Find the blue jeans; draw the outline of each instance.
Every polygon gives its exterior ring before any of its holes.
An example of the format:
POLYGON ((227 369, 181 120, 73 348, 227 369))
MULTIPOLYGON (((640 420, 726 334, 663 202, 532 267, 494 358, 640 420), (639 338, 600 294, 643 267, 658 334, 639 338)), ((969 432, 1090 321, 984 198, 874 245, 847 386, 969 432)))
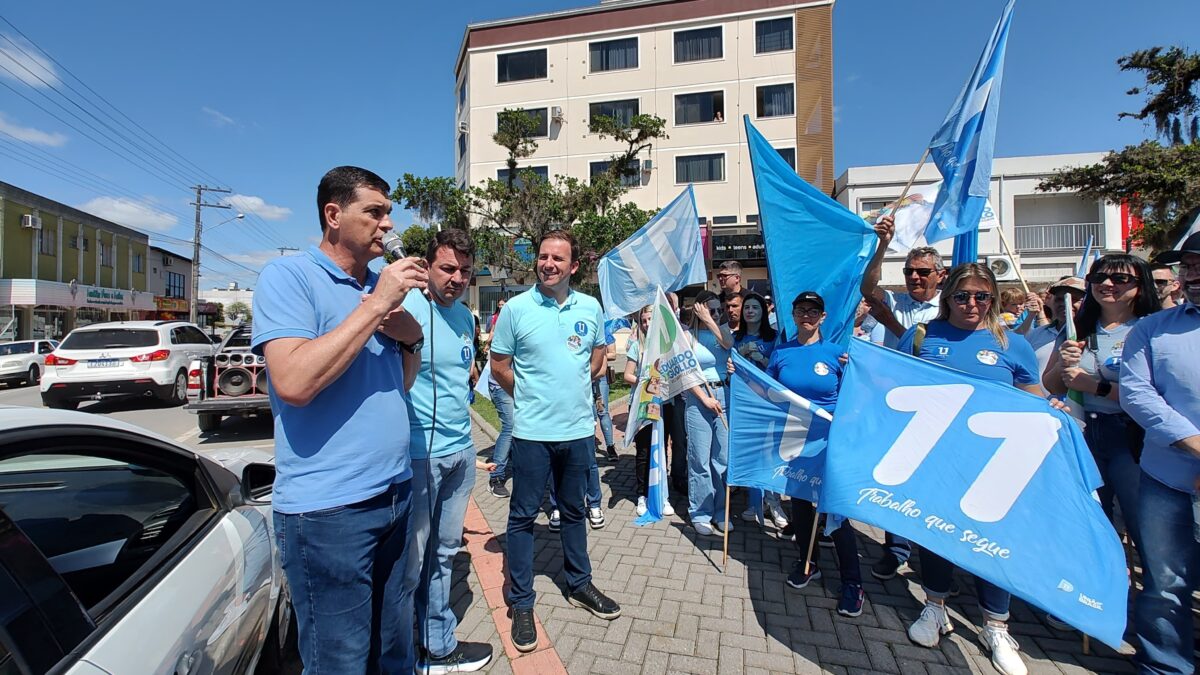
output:
POLYGON ((552 479, 560 498, 561 523, 560 536, 564 568, 568 589, 573 592, 591 584, 591 566, 587 549, 587 525, 585 521, 584 506, 588 470, 594 459, 594 439, 588 437, 569 441, 535 441, 513 438, 513 485, 507 529, 507 560, 511 584, 508 594, 509 603, 515 609, 533 609, 536 597, 533 587, 533 564, 534 524, 539 513, 548 478, 552 479))
MULTIPOLYGON (((685 394, 686 410, 689 518, 694 523, 724 520, 725 496, 725 482, 728 459, 727 448, 727 429, 723 420, 702 404, 694 394, 689 391, 685 394)), ((724 399, 723 389, 713 391, 718 400, 724 399)))
MULTIPOLYGON (((845 520, 831 535, 834 545, 842 583, 862 586, 862 576, 859 564, 856 535, 849 520, 845 520)), ((792 497, 791 502, 791 522, 794 528, 796 545, 802 556, 808 551, 812 529, 818 521, 818 515, 815 506, 810 502, 792 497)), ((820 557, 821 546, 813 546, 810 563, 816 564, 820 557)))
POLYGON ((902 562, 907 562, 911 556, 912 550, 911 542, 905 538, 885 531, 885 538, 884 549, 902 562))
MULTIPOLYGON (((596 455, 594 451, 590 455, 590 468, 587 475, 586 496, 586 506, 589 508, 600 508, 602 504, 602 497, 596 455)), ((552 509, 558 509, 557 491, 553 480, 548 480, 549 495, 549 499, 552 509)))
MULTIPOLYGON (((922 583, 928 598, 944 601, 950 594, 953 581, 954 564, 924 548, 919 551, 922 583)), ((975 577, 977 593, 981 610, 986 620, 1008 621, 1011 593, 979 577, 975 577)))
POLYGON ((411 481, 394 484, 379 495, 357 503, 300 514, 274 513, 273 518, 281 563, 288 582, 298 624, 298 641, 305 674, 380 673, 408 673, 414 669, 412 597, 404 588, 407 532, 411 505, 411 481))
POLYGON ((1134 457, 1130 427, 1134 422, 1124 413, 1112 414, 1087 413, 1084 435, 1105 485, 1096 490, 1104 513, 1114 525, 1114 499, 1120 506, 1126 528, 1135 545, 1140 549, 1137 512, 1138 493, 1141 471, 1134 457))
POLYGON ((413 501, 409 527, 407 564, 405 570, 405 589, 413 594, 418 628, 418 642, 433 658, 443 657, 454 651, 458 644, 455 636, 458 620, 450 605, 454 558, 461 546, 465 513, 470 495, 475 482, 474 449, 468 448, 447 456, 413 460, 412 497, 413 501))
POLYGON ((593 399, 598 398, 601 403, 595 407, 595 415, 599 421, 603 438, 606 446, 614 445, 612 420, 609 411, 610 388, 606 373, 592 382, 593 399))
POLYGON ((1189 674, 1194 673, 1192 595, 1200 585, 1200 545, 1193 536, 1193 514, 1190 494, 1169 488, 1148 475, 1142 474, 1139 493, 1140 554, 1144 565, 1144 589, 1135 599, 1134 624, 1140 646, 1135 657, 1139 673, 1172 673, 1189 674))
POLYGON ((492 460, 496 465, 490 476, 491 478, 505 480, 511 447, 514 422, 514 402, 512 397, 500 387, 489 382, 489 393, 493 404, 497 411, 501 423, 501 427, 494 446, 492 460))

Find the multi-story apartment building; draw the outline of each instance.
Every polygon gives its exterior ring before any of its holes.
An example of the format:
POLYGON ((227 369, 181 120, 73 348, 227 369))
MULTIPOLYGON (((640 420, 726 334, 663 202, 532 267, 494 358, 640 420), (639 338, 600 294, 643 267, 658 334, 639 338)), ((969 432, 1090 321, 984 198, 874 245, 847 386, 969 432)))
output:
POLYGON ((192 262, 191 258, 185 257, 162 248, 150 246, 150 265, 149 290, 153 295, 157 311, 156 318, 163 319, 188 319, 190 307, 192 262))
MULTIPOLYGON (((997 229, 982 230, 979 239, 980 262, 992 263, 1002 281, 1017 281, 1017 267, 1030 284, 1047 283, 1073 272, 1089 240, 1101 251, 1124 251, 1132 222, 1127 209, 1100 201, 1084 199, 1074 192, 1042 193, 1036 190, 1037 184, 1061 168, 1093 164, 1102 160, 1104 152, 995 158, 989 199, 1008 246, 1003 246, 997 229)), ((880 208, 898 198, 917 165, 910 164, 850 168, 837 178, 835 197, 854 212, 862 213, 880 208)), ((891 286, 902 286, 903 256, 889 255, 885 260, 882 283, 891 286)), ((936 168, 930 163, 922 167, 913 188, 914 193, 942 179, 936 168)), ((948 262, 953 248, 952 240, 947 240, 936 245, 948 262)))
POLYGON ((147 269, 149 244, 147 235, 0 181, 0 340, 61 337, 76 326, 103 321, 137 318, 156 309, 153 294, 148 291, 147 269))
MULTIPOLYGON (((747 267, 745 279, 754 285, 767 277, 757 222, 757 207, 742 119, 745 114, 804 178, 826 192, 833 189, 832 70, 832 0, 604 0, 597 5, 564 11, 467 25, 456 66, 456 174, 462 186, 505 176, 506 151, 492 141, 500 111, 521 108, 537 120, 537 152, 521 164, 544 176, 564 175, 585 179, 602 170, 620 147, 589 132, 589 120, 598 114, 627 119, 636 114, 653 114, 665 119, 668 138, 658 141, 643 157, 625 198, 645 209, 665 206, 689 183, 693 184, 701 223, 710 227, 714 265, 733 257, 747 267)), ((479 278, 478 310, 486 315, 499 292, 487 275, 479 278)))

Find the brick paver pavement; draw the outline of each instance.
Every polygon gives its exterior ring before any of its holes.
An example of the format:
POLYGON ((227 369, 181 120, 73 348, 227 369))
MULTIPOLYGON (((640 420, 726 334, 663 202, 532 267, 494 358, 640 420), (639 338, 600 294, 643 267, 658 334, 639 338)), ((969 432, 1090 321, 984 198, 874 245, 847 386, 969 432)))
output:
MULTIPOLYGON (((932 650, 910 644, 904 631, 921 609, 923 598, 918 575, 911 570, 885 583, 869 575, 869 566, 881 553, 882 532, 857 523, 867 599, 862 616, 851 619, 836 615, 838 575, 831 551, 826 551, 821 563, 824 578, 799 591, 784 584, 791 562, 799 556, 794 543, 778 539, 772 530, 737 522, 730 538, 728 569, 721 571, 721 538, 701 538, 678 516, 647 527, 634 527, 634 458, 623 453, 615 466, 601 460, 601 481, 608 526, 588 533, 595 585, 623 605, 623 617, 609 623, 565 602, 559 539, 540 518, 535 547, 537 614, 552 652, 537 651, 538 660, 509 661, 496 622, 507 632, 506 609, 491 612, 477 573, 468 573, 472 550, 484 556, 502 546, 508 511, 507 501, 489 495, 484 474, 479 472, 473 498, 494 535, 489 544, 475 543, 456 560, 456 575, 469 581, 455 586, 454 607, 463 619, 459 638, 493 643, 497 657, 485 672, 536 672, 554 671, 555 655, 571 674, 696 673, 888 673, 910 675, 957 673, 995 673, 977 638, 981 620, 969 579, 959 574, 963 594, 949 603, 957 631, 932 650)), ((1010 627, 1032 674, 1133 672, 1127 643, 1120 654, 1093 641, 1090 655, 1083 655, 1079 635, 1051 630, 1030 607, 1014 599, 1010 627)), ((477 417, 473 434, 481 457, 489 456, 495 432, 477 417)), ((735 494, 731 514, 739 514, 746 498, 735 494)), ((677 512, 686 513, 685 504, 673 499, 677 512)), ((503 599, 493 588, 493 605, 503 599)))

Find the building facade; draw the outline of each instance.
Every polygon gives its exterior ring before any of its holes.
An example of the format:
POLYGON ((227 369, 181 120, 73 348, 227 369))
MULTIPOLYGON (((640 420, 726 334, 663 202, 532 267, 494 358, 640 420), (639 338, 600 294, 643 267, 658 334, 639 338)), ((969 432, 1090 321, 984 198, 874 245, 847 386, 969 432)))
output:
MULTIPOLYGON (((536 120, 537 152, 521 164, 546 178, 561 174, 585 180, 606 168, 609 157, 622 148, 589 132, 589 120, 598 114, 625 120, 639 113, 666 119, 666 134, 642 158, 625 199, 647 209, 665 207, 688 183, 693 184, 701 223, 708 227, 713 264, 734 258, 746 265, 746 282, 763 281, 767 275, 757 222, 757 206, 742 118, 746 115, 804 179, 826 192, 833 188, 832 70, 832 0, 608 0, 586 8, 468 25, 456 64, 455 171, 461 187, 506 176, 506 151, 492 140, 501 110, 520 108, 536 120)), ((499 291, 497 280, 486 274, 479 278, 475 303, 482 315, 490 312, 499 291)))
POLYGON ((147 235, 0 181, 0 340, 47 338, 59 339, 76 326, 105 321, 139 318, 156 310, 153 295, 149 292, 147 270, 149 247, 147 235))
POLYGON ((223 305, 225 323, 235 323, 248 317, 239 317, 231 315, 230 308, 234 303, 242 303, 248 308, 253 308, 253 289, 240 287, 237 282, 229 282, 225 288, 216 287, 200 291, 200 298, 204 304, 212 306, 214 315, 216 304, 223 305))
MULTIPOLYGON (((1041 193, 1035 189, 1040 182, 1062 168, 1093 164, 1102 160, 1104 152, 994 158, 989 200, 995 213, 999 229, 981 230, 979 238, 979 259, 992 267, 1002 282, 1017 282, 1017 268, 1029 284, 1046 284, 1074 271, 1089 240, 1103 252, 1125 251, 1131 223, 1128 211, 1119 206, 1082 198, 1074 192, 1041 193), (1002 243, 999 230, 1005 234, 1002 243)), ((900 196, 916 164, 852 167, 837 178, 835 197, 852 211, 862 213, 883 207, 900 196)), ((885 259, 882 284, 892 287, 903 286, 902 271, 904 256, 889 254, 885 259)), ((922 167, 912 189, 913 193, 942 179, 931 162, 922 167)), ((948 263, 953 249, 953 240, 946 240, 936 245, 948 263)))
POLYGON ((190 307, 192 262, 191 258, 182 256, 162 248, 150 246, 150 263, 149 290, 153 295, 156 308, 155 318, 188 320, 190 307))

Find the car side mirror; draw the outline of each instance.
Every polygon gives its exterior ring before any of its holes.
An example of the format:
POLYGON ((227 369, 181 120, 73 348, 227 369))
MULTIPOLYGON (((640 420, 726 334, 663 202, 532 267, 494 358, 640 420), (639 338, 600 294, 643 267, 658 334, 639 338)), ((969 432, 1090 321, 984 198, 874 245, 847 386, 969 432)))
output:
POLYGON ((241 487, 243 497, 248 504, 270 504, 273 491, 273 485, 276 473, 275 465, 262 463, 250 463, 242 470, 241 487))

